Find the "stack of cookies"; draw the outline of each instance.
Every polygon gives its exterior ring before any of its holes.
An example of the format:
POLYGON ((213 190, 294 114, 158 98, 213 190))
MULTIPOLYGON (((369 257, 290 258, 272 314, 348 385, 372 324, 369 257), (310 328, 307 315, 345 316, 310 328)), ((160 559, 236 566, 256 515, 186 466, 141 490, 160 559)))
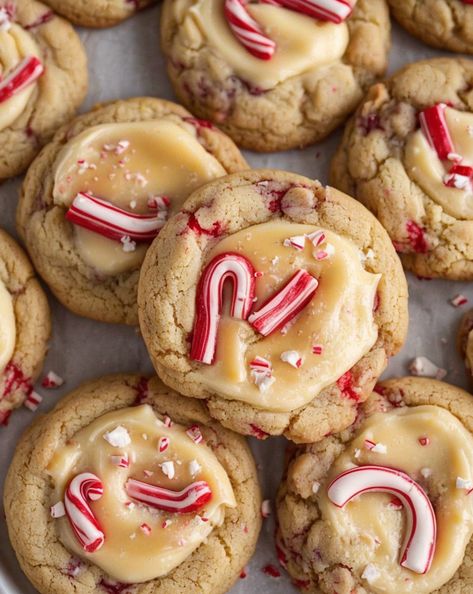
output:
MULTIPOLYGON (((0 424, 22 404, 35 411, 42 399, 34 385, 41 374, 51 330, 49 305, 36 273, 64 309, 95 321, 139 327, 156 375, 112 374, 80 385, 30 425, 17 444, 4 486, 4 507, 10 541, 23 571, 40 594, 223 594, 231 589, 254 554, 269 501, 262 502, 257 469, 247 436, 289 447, 276 499, 275 551, 297 590, 311 594, 473 593, 473 398, 466 391, 433 378, 409 377, 379 381, 391 358, 401 350, 408 332, 408 289, 403 267, 419 276, 454 281, 473 281, 473 61, 445 56, 409 64, 383 82, 392 34, 387 0, 164 0, 161 9, 161 43, 173 89, 183 106, 161 98, 139 97, 112 101, 74 118, 87 90, 87 63, 82 43, 67 19, 80 26, 113 26, 153 2, 149 0, 66 1, 0 0, 0 179, 26 172, 16 207, 17 233, 27 252, 0 228, 0 424), (343 137, 330 166, 331 186, 279 168, 252 169, 240 149, 271 153, 319 143, 346 121, 343 137)), ((410 32, 438 48, 473 53, 473 4, 460 0, 389 1, 394 16, 410 32)), ((457 341, 470 374, 473 365, 473 312, 464 314, 457 341)), ((58 386, 63 379, 49 372, 42 386, 58 386)))

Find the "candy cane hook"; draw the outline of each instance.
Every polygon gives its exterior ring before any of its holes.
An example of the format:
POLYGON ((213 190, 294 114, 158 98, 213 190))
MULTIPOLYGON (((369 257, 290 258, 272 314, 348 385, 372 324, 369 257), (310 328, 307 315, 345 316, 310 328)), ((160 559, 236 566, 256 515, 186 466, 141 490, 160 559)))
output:
POLYGON ((127 493, 131 498, 139 502, 162 511, 181 514, 194 512, 198 510, 208 503, 212 496, 212 492, 207 482, 201 481, 193 483, 180 491, 174 491, 146 483, 133 479, 129 479, 125 485, 127 493))
POLYGON ((225 0, 224 10, 227 21, 234 35, 249 53, 262 60, 270 60, 274 54, 277 45, 264 33, 260 26, 251 16, 246 9, 246 5, 249 0, 225 0))

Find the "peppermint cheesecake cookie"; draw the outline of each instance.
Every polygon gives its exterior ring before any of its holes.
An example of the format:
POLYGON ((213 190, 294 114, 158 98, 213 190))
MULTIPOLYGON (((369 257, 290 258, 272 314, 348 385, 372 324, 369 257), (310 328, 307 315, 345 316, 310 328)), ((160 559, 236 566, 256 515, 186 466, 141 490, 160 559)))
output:
POLYGON ((148 246, 170 214, 177 211, 191 192, 210 180, 247 168, 247 164, 231 140, 207 122, 197 120, 181 106, 159 99, 137 98, 112 103, 98 108, 62 128, 29 169, 22 189, 17 216, 18 230, 26 244, 36 267, 58 299, 76 314, 107 322, 137 324, 137 286, 140 267, 148 246))
POLYGON ((34 0, 0 0, 0 180, 21 174, 57 129, 72 117, 86 95, 88 78, 86 54, 79 38, 69 23, 58 17, 45 5, 34 0))
POLYGON ((217 124, 242 147, 265 152, 301 147, 321 140, 340 124, 357 105, 367 87, 385 72, 390 41, 390 22, 387 4, 384 0, 204 0, 165 0, 161 20, 161 40, 168 62, 168 71, 177 96, 192 112, 217 124))
POLYGON ((473 309, 465 313, 461 321, 457 337, 457 343, 458 349, 464 359, 466 368, 469 374, 473 377, 473 309))
POLYGON ((130 375, 107 377, 85 384, 60 402, 52 412, 37 421, 20 440, 6 480, 4 502, 9 535, 22 568, 40 594, 109 593, 223 594, 230 588, 253 553, 260 528, 260 495, 255 465, 249 449, 243 439, 212 421, 202 404, 181 397, 165 387, 156 379, 149 380, 130 375))
POLYGON ((132 16, 139 10, 153 3, 156 0, 45 0, 46 3, 59 13, 77 25, 96 28, 102 28, 115 25, 132 16))
POLYGON ((347 127, 341 144, 332 162, 331 181, 338 188, 353 195, 372 211, 387 230, 406 268, 423 277, 437 277, 460 280, 473 280, 473 96, 471 92, 473 81, 473 61, 441 58, 407 65, 386 82, 372 87, 347 127))
POLYGON ((33 385, 41 370, 47 349, 47 343, 50 333, 50 315, 48 303, 44 293, 35 277, 33 269, 26 255, 16 242, 4 231, 0 228, 0 424, 5 424, 13 409, 19 406, 33 396, 33 385))
POLYGON ((464 53, 473 53, 473 8, 471 0, 388 0, 393 14, 399 23, 410 33, 429 45, 439 48, 464 53))
POLYGON ((270 169, 232 175, 214 182, 193 193, 179 214, 172 218, 147 253, 140 278, 139 297, 140 327, 154 365, 164 382, 189 397, 203 399, 211 416, 236 432, 263 437, 282 434, 297 442, 308 442, 345 428, 355 420, 359 403, 367 398, 390 356, 397 352, 405 339, 407 323, 407 287, 400 263, 385 231, 366 209, 349 197, 318 182, 293 174, 270 169))
POLYGON ((471 562, 473 554, 473 406, 471 395, 456 387, 434 380, 419 378, 405 378, 383 382, 360 408, 358 418, 352 427, 316 443, 295 448, 289 453, 286 472, 277 497, 278 521, 277 542, 279 557, 302 592, 333 594, 409 594, 468 594, 472 591, 471 562))

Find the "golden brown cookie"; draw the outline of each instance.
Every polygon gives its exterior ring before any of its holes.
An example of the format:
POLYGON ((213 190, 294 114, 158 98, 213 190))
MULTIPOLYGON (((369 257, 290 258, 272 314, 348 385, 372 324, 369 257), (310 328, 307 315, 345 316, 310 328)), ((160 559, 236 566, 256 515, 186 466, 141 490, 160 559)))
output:
POLYGON ((30 168, 23 185, 17 213, 18 231, 23 238, 37 269, 59 300, 77 314, 107 322, 137 324, 136 294, 140 266, 148 245, 170 214, 178 210, 190 192, 206 182, 226 174, 248 168, 245 160, 231 140, 210 124, 196 119, 179 105, 164 100, 151 98, 136 98, 107 104, 80 117, 60 130, 30 168))
POLYGON ((86 27, 101 28, 113 26, 132 16, 139 10, 153 3, 156 0, 46 0, 46 3, 59 13, 75 24, 86 27))
POLYGON ((0 5, 0 74, 3 80, 0 84, 0 180, 22 173, 57 129, 74 115, 86 95, 88 78, 86 53, 78 36, 69 23, 58 17, 45 5, 35 0, 1 0, 0 5))
POLYGON ((438 58, 411 64, 403 68, 385 82, 372 87, 348 125, 331 167, 331 183, 342 190, 352 194, 376 215, 388 232, 406 268, 423 277, 437 277, 460 280, 471 280, 473 276, 473 121, 473 99, 470 88, 473 81, 473 62, 465 59, 438 58))
POLYGON ((473 504, 471 493, 473 486, 473 403, 471 395, 458 388, 435 380, 411 377, 382 382, 366 402, 361 405, 356 422, 344 432, 331 435, 316 444, 290 448, 286 470, 277 498, 279 528, 277 536, 279 557, 303 593, 394 594, 401 592, 451 594, 455 593, 470 594, 472 590, 471 557, 473 553, 473 504))
POLYGON ((16 242, 4 231, 0 229, 0 423, 6 423, 13 409, 21 405, 33 393, 33 385, 40 373, 46 353, 50 330, 50 314, 47 299, 36 278, 32 267, 26 255, 16 242))
POLYGON ((301 147, 323 139, 353 111, 367 87, 385 72, 390 41, 390 23, 387 3, 383 0, 357 0, 352 13, 348 2, 311 2, 309 8, 302 2, 242 2, 238 0, 165 0, 161 19, 161 42, 168 61, 168 71, 175 91, 181 102, 197 115, 213 121, 242 147, 259 151, 275 151, 301 147), (317 9, 318 4, 330 7, 325 15, 317 9), (296 7, 303 4, 301 13, 296 7))
POLYGON ((198 591, 204 594, 222 594, 229 589, 254 551, 260 528, 260 495, 254 460, 244 440, 212 420, 201 403, 182 398, 155 379, 148 380, 132 375, 108 376, 85 384, 60 402, 52 412, 37 420, 20 441, 6 480, 4 502, 10 538, 23 571, 42 594, 138 592, 180 594, 198 591))
POLYGON ((389 357, 398 351, 404 341, 407 324, 407 288, 401 266, 385 231, 365 208, 344 194, 298 175, 274 170, 256 170, 232 175, 211 183, 192 194, 180 213, 172 218, 149 249, 141 273, 139 291, 140 327, 154 365, 162 380, 188 397, 203 399, 211 416, 240 433, 264 437, 282 434, 298 443, 320 439, 327 433, 345 428, 355 420, 358 404, 367 398, 389 357))

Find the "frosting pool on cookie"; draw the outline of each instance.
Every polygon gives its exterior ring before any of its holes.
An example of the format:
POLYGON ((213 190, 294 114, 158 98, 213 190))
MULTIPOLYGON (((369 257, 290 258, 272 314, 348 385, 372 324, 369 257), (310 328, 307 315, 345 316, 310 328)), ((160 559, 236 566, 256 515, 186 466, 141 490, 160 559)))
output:
POLYGON ((313 279, 314 292, 307 295, 309 299, 288 323, 263 336, 254 327, 260 327, 251 314, 247 320, 232 318, 224 307, 231 299, 224 299, 223 315, 219 323, 215 357, 212 365, 200 365, 194 376, 207 387, 227 398, 247 402, 258 408, 274 411, 291 411, 309 402, 326 387, 337 380, 354 365, 371 349, 377 340, 378 332, 373 313, 375 297, 380 275, 367 272, 363 267, 359 251, 352 242, 330 231, 311 226, 282 222, 269 222, 247 228, 220 241, 208 254, 208 261, 222 254, 237 254, 246 258, 255 270, 255 300, 253 314, 285 286, 295 273, 301 272, 308 280, 313 279))
POLYGON ((223 0, 186 0, 175 2, 175 13, 181 23, 182 30, 190 47, 197 47, 203 43, 207 43, 216 48, 227 64, 231 72, 258 88, 267 90, 290 78, 329 64, 341 59, 347 49, 349 37, 348 28, 345 23, 336 24, 318 21, 312 18, 284 8, 268 4, 249 4, 247 8, 252 17, 258 22, 265 31, 269 32, 277 47, 276 51, 271 60, 263 61, 250 54, 234 36, 225 19, 223 0))
MULTIPOLYGON (((359 430, 333 465, 327 478, 327 485, 349 469, 374 465, 400 470, 422 486, 433 506, 437 528, 435 548, 430 568, 423 575, 400 566, 400 551, 406 544, 408 525, 400 501, 391 495, 380 493, 363 493, 341 508, 334 505, 327 495, 327 489, 320 490, 318 501, 326 531, 325 536, 332 543, 323 554, 337 556, 337 562, 349 566, 354 574, 369 584, 370 591, 383 593, 414 592, 418 594, 431 592, 438 589, 451 578, 462 562, 465 550, 473 532, 473 500, 469 492, 473 485, 473 438, 459 420, 445 409, 431 405, 394 409, 387 413, 377 413, 364 420, 359 430)), ((417 529, 423 531, 425 527, 418 517, 417 529)))
POLYGON ((55 452, 48 468, 54 482, 54 504, 64 499, 67 507, 67 495, 71 479, 88 473, 98 478, 103 486, 103 493, 90 503, 90 508, 103 534, 103 544, 94 552, 86 553, 71 528, 71 523, 67 517, 57 520, 60 539, 69 550, 100 567, 114 579, 125 583, 146 581, 167 574, 184 561, 225 518, 225 507, 235 507, 236 503, 229 478, 212 451, 203 443, 199 427, 186 428, 172 423, 168 418, 159 419, 148 404, 105 414, 80 431, 63 447, 55 452), (195 511, 172 512, 153 507, 133 491, 137 483, 140 488, 159 487, 166 491, 179 492, 199 483, 205 483, 212 496, 195 511))
POLYGON ((0 374, 3 371, 11 359, 14 351, 16 339, 16 327, 14 310, 13 305, 13 301, 11 295, 0 279, 0 374))
MULTIPOLYGON (((79 192, 85 192, 104 200, 130 213, 144 214, 153 212, 149 205, 151 200, 164 197, 169 203, 163 219, 177 210, 192 191, 204 183, 225 174, 225 170, 215 157, 206 151, 197 139, 195 127, 176 118, 171 117, 145 122, 104 124, 87 129, 68 143, 58 155, 55 166, 53 197, 56 204, 69 207, 79 192)), ((74 224, 76 246, 83 260, 100 273, 110 275, 117 274, 140 266, 148 247, 147 243, 134 243, 126 240, 127 234, 123 233, 124 242, 115 241, 74 224)))

